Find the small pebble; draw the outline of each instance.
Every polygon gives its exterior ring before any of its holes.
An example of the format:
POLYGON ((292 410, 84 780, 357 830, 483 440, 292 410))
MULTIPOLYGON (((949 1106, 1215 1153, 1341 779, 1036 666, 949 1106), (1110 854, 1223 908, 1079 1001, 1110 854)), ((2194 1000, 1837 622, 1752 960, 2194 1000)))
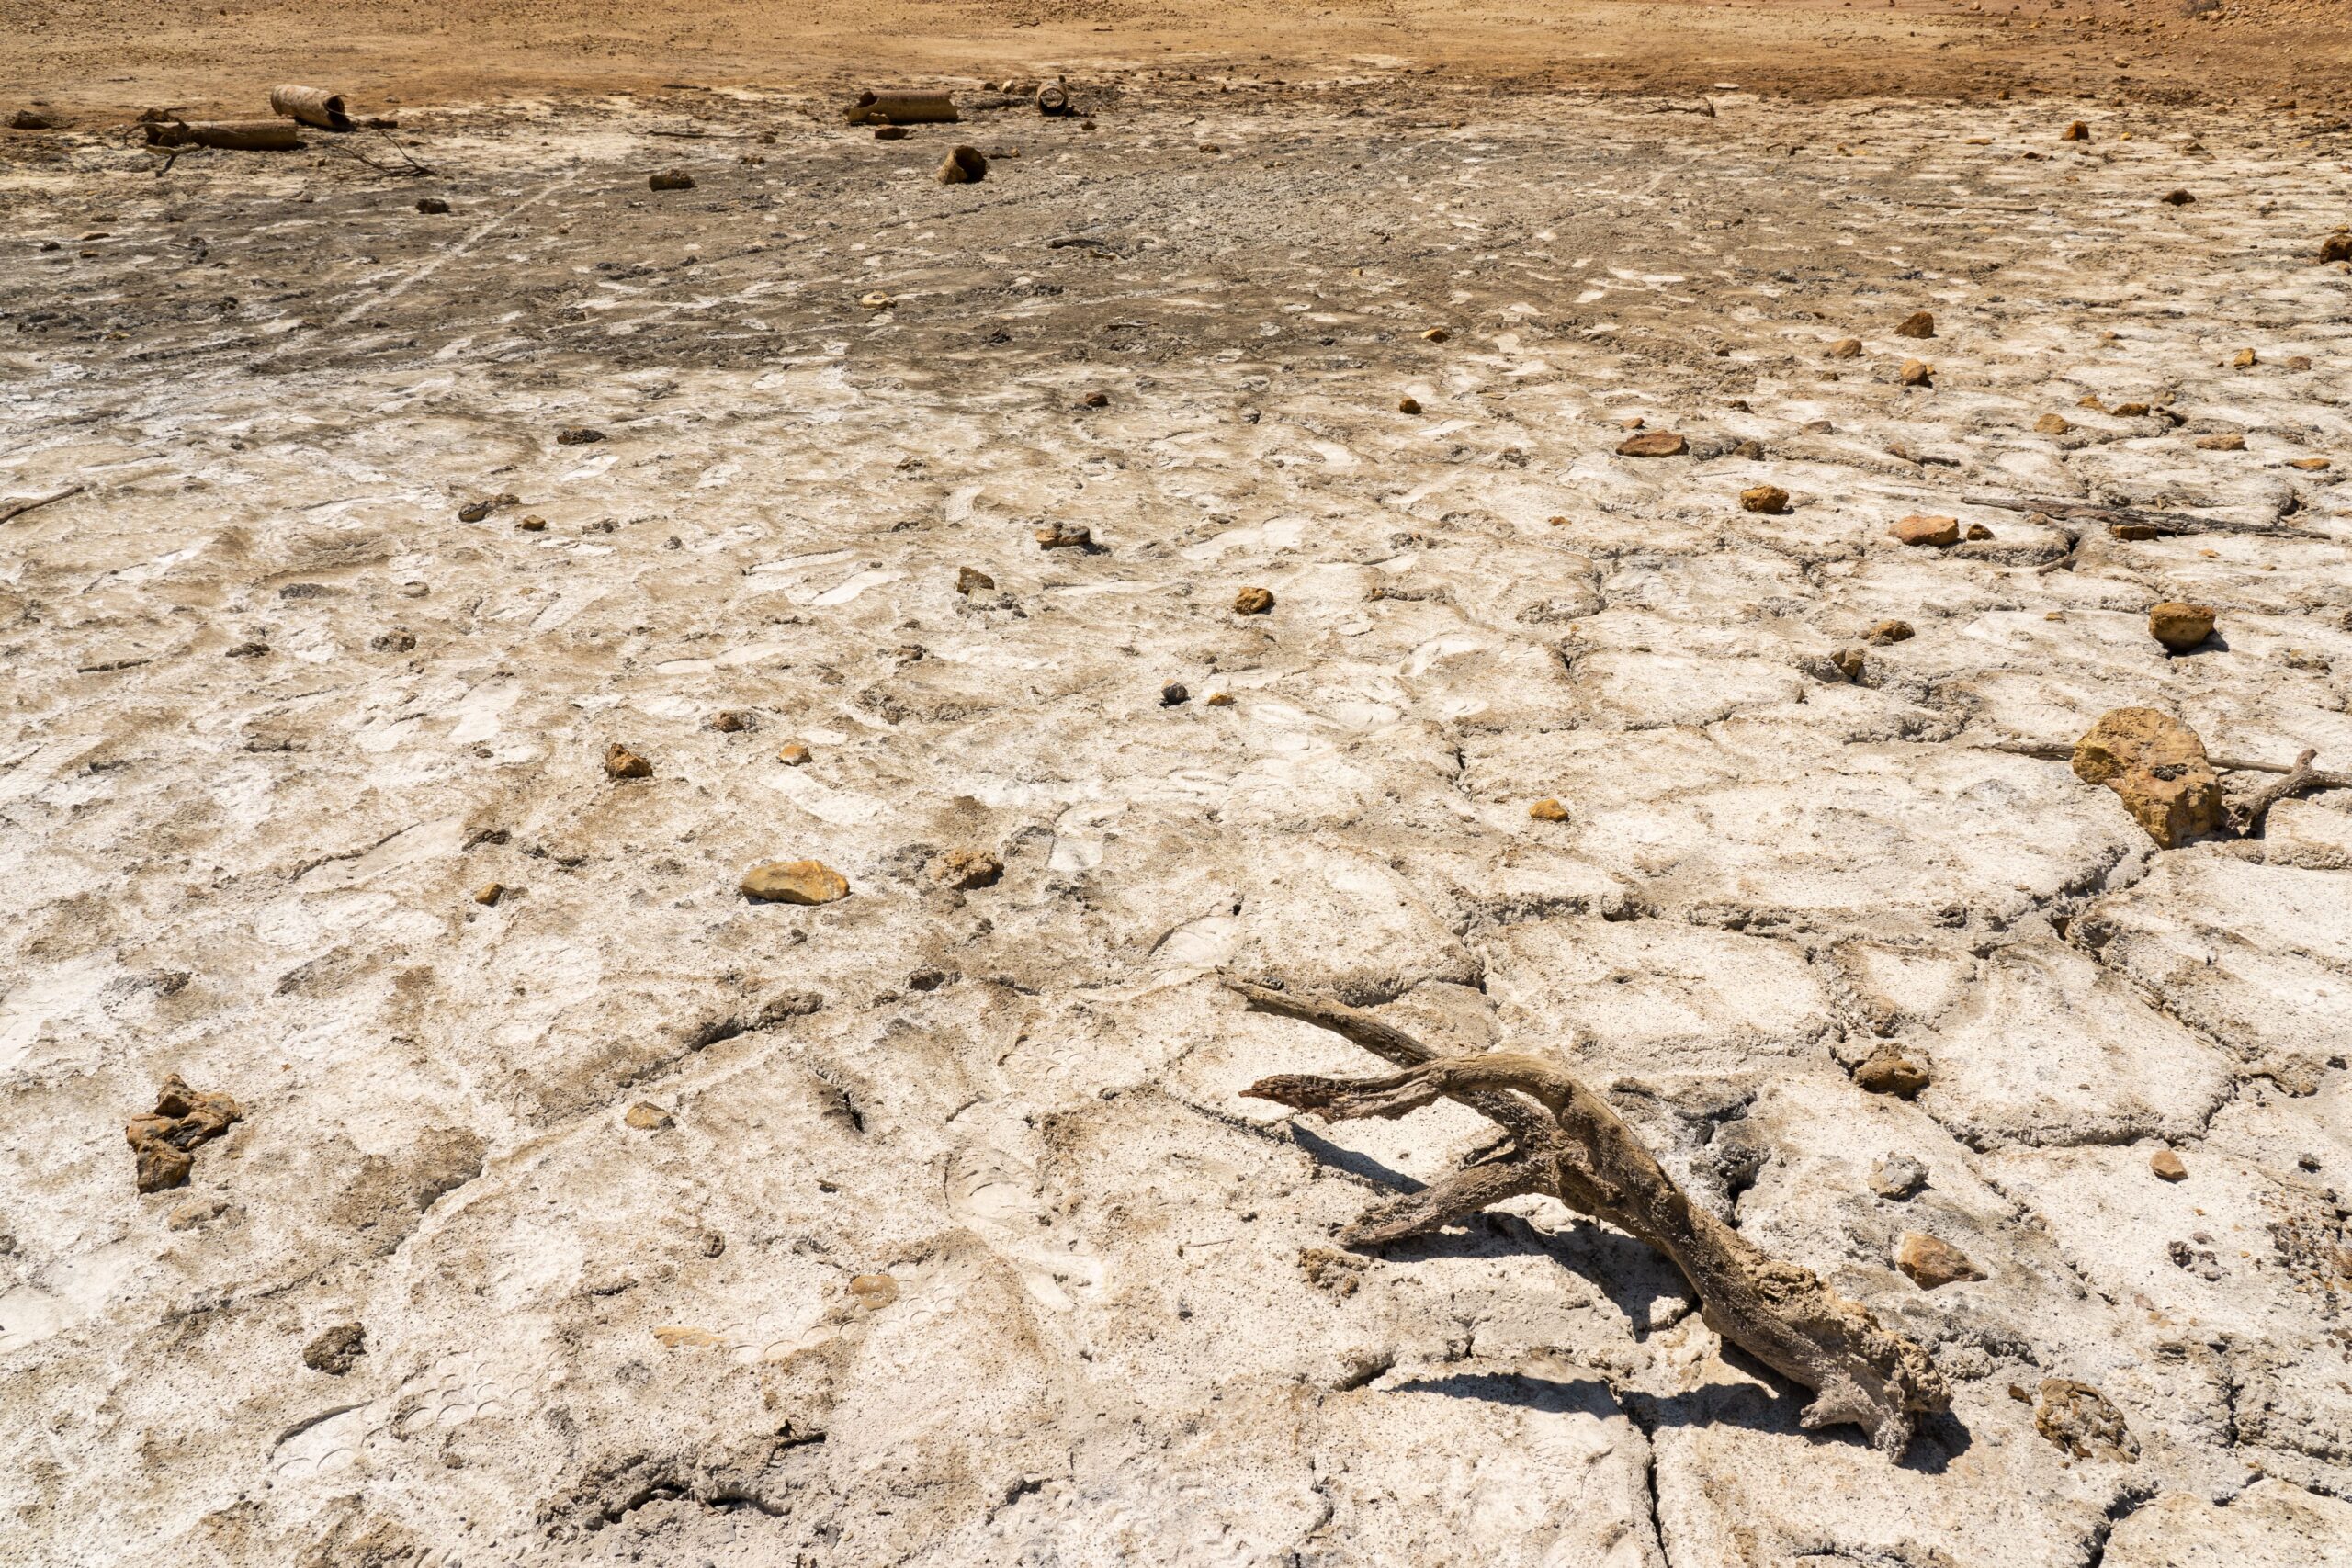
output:
POLYGON ((1247 586, 1237 593, 1233 606, 1236 613, 1244 615, 1268 615, 1274 606, 1276 599, 1271 591, 1261 586, 1247 586))
POLYGON ((1529 818, 1541 821, 1558 822, 1569 820, 1569 812, 1555 797, 1544 797, 1532 804, 1528 812, 1529 818))

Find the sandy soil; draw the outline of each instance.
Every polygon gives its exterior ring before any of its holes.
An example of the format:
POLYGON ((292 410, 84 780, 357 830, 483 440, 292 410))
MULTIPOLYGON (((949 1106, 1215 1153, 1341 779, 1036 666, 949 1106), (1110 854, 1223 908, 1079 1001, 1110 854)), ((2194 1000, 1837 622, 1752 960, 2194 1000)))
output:
MULTIPOLYGON (((849 22, 771 80, 716 14, 658 45, 726 89, 648 86, 649 43, 620 39, 610 88, 554 90, 507 40, 406 86, 393 141, 316 136, 298 153, 150 153, 107 127, 147 96, 229 102, 234 17, 163 17, 59 132, 1 133, 0 498, 86 490, 0 525, 0 1562, 254 1565, 1204 1563, 2305 1568, 2352 1562, 2352 791, 2283 801, 2262 833, 2159 849, 2110 793, 1997 741, 2071 741, 2111 707, 2163 708, 2224 756, 2352 768, 2352 268, 2316 258, 2352 208, 2352 137, 2311 101, 1903 95, 1768 97, 1679 54, 1649 91, 1565 92, 1399 58, 1069 69, 1084 118, 1046 119, 959 80, 967 119, 887 143, 839 122, 849 22), (1601 1087, 1701 1202, 1928 1346, 1956 1393, 1895 1465, 1846 1429, 1801 1430, 1804 1393, 1722 1345, 1658 1256, 1544 1199, 1363 1255, 1332 1239, 1368 1203, 1453 1169, 1484 1125, 1460 1110, 1321 1128, 1240 1093, 1265 1074, 1372 1067, 1329 1034, 1240 1010, 1221 973, 1331 990, 1450 1047, 1549 1050, 1601 1087), (180 1188, 138 1193, 125 1129, 171 1073, 242 1108, 180 1188), (849 897, 811 908, 745 900, 748 866, 805 856, 843 874, 849 897), (1924 1290, 1894 1262, 1914 1234, 1960 1248, 1983 1277, 1924 1290), (2171 658, 2146 629, 2161 599, 2215 606, 2216 637, 2171 658), (2189 531, 2123 539, 2058 503, 2141 507, 2189 531), (1889 524, 1925 512, 1981 533, 1947 549, 1899 545, 1889 524), (1863 1086, 1890 1050, 1932 1078, 1910 1101, 1863 1086), (931 177, 958 141, 991 154, 982 185, 931 177), (2130 1437, 2078 1440, 2091 1385, 2130 1437), (1634 421, 1683 451, 1622 456, 1634 421)), ((1296 22, 1294 52, 1424 27, 1408 9, 1296 22)), ((105 52, 57 8, 35 33, 51 63, 105 52)), ((284 19, 253 47, 264 80, 311 47, 284 19)), ((959 36, 975 63, 1022 17, 999 9, 959 36)))
POLYGON ((1295 0, 717 0, 686 7, 632 6, 609 0, 393 0, 360 9, 313 0, 241 6, 128 8, 111 0, 8 0, 0 10, 0 97, 40 98, 93 117, 153 107, 253 112, 257 84, 326 79, 376 105, 472 99, 501 93, 653 86, 678 80, 711 86, 797 85, 821 79, 971 77, 1216 65, 1265 76, 1321 75, 1340 62, 1413 67, 1448 80, 1589 89, 1702 92, 1723 83, 1771 95, 1993 96, 2005 92, 2090 91, 2165 100, 2294 97, 2338 114, 2352 110, 2352 13, 2335 0, 1362 0, 1317 6, 1295 0))

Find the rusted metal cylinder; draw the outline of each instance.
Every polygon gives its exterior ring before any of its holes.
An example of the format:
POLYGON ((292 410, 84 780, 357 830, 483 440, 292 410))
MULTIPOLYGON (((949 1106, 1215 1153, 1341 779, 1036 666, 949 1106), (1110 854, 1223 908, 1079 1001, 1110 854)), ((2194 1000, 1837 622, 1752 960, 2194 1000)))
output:
POLYGON ((356 129, 356 122, 348 116, 343 96, 327 89, 296 85, 281 85, 272 88, 269 100, 274 113, 325 130, 348 131, 356 129))
POLYGON ((292 151, 300 146, 297 126, 279 119, 251 121, 208 122, 153 121, 143 124, 147 145, 165 147, 203 147, 233 150, 292 151))
POLYGON ((954 123, 960 118, 951 96, 945 92, 877 91, 862 92, 854 104, 845 112, 849 124, 882 124, 954 123))
POLYGON ((1035 96, 1036 107, 1041 114, 1050 116, 1063 115, 1069 112, 1069 99, 1066 88, 1057 83, 1046 83, 1038 87, 1035 96))

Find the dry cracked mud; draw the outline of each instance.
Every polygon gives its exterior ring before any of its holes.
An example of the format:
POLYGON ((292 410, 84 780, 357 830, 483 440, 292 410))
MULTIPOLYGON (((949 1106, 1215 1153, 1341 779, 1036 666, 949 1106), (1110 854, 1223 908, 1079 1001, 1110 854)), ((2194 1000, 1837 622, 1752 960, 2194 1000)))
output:
POLYGON ((1006 109, 877 144, 816 92, 643 93, 402 112, 424 178, 382 176, 343 153, 155 155, 72 134, 0 172, 13 213, 0 312, 0 495, 88 490, 0 525, 0 863, 15 894, 0 921, 0 1560, 57 1563, 1295 1563, 2301 1565, 2352 1562, 2352 796, 2281 801, 2263 834, 2158 849, 2111 793, 1996 740, 2071 741, 2116 706, 2175 713, 2219 756, 2352 766, 2352 270, 2316 256, 2352 209, 2352 146, 2299 117, 2079 101, 1767 103, 1452 91, 1364 66, 1315 84, 1190 71, 1072 83, 1095 129, 1006 109), (1303 1024, 1244 1012, 1224 973, 1322 989, 1453 1048, 1549 1051, 1603 1090, 1700 1201, 1929 1348, 1955 1394, 1893 1465, 1849 1429, 1799 1431, 1803 1393, 1722 1347, 1663 1259, 1543 1200, 1361 1257, 1331 1235, 1379 1196, 1444 1174, 1478 1136, 1467 1111, 1317 1129, 1239 1092, 1270 1073, 1360 1073, 1362 1054, 1303 1024), (172 1073, 243 1110, 177 1190, 139 1194, 123 1130, 172 1073), (1996 502, 2121 503, 2233 527, 2140 540, 1996 502), (747 900, 738 883, 764 861, 819 861, 849 893, 810 905, 747 900), (1894 1260, 1906 1235, 1953 1248, 1981 1275, 1922 1290, 1894 1260), (2214 607, 2215 638, 2174 657, 2146 627, 2161 601, 2214 607), (1916 1099, 1864 1092, 1853 1074, 1896 1054, 1928 1075, 1916 1099), (1910 513, 1955 518, 1963 543, 1906 547, 1888 529, 1910 513), (1618 456, 1632 420, 1686 438, 1679 457, 1618 456), (958 141, 991 158, 977 186, 931 177, 958 141))

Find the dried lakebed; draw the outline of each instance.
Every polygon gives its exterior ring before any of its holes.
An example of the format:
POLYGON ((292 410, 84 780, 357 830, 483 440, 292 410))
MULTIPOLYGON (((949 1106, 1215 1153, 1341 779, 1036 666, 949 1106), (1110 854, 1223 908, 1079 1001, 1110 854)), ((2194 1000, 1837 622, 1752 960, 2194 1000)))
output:
POLYGON ((1096 129, 1007 111, 882 144, 822 118, 832 94, 697 94, 406 113, 428 179, 385 178, 330 150, 157 158, 92 135, 12 141, 0 340, 0 496, 89 490, 0 525, 0 861, 16 893, 0 922, 0 1559, 62 1563, 1181 1562, 1713 1564, 2312 1564, 2351 1541, 2352 805, 2340 791, 2279 802, 2263 836, 2158 849, 2111 793, 1996 740, 2071 741, 2118 706, 2176 714, 2219 756, 2352 766, 2352 437, 2344 403, 2352 275, 2316 257, 2352 207, 2345 142, 2295 117, 2052 103, 1693 106, 1411 90, 1371 73, 1312 86, 1145 77, 1078 93, 1096 129), (1452 1170, 1485 1125, 1460 1107, 1321 1128, 1240 1093, 1269 1074, 1362 1072, 1344 1042, 1240 1006, 1220 972, 1318 988, 1447 1047, 1549 1051, 1608 1097, 1694 1198, 1930 1350, 1953 1395, 1894 1465, 1849 1428, 1801 1432, 1803 1393, 1724 1348, 1661 1258, 1541 1198, 1369 1255, 1333 1235, 1379 1198, 1452 1170), (2120 503, 2229 527, 2139 539, 1997 502, 2120 503), (2170 655, 2147 614, 2174 600, 2215 610, 2214 637, 2170 655), (958 141, 991 156, 981 185, 932 179, 958 141), (1914 514, 1952 518, 1949 547, 1889 536, 1914 514), (810 903, 747 900, 749 870, 766 872, 810 903))

